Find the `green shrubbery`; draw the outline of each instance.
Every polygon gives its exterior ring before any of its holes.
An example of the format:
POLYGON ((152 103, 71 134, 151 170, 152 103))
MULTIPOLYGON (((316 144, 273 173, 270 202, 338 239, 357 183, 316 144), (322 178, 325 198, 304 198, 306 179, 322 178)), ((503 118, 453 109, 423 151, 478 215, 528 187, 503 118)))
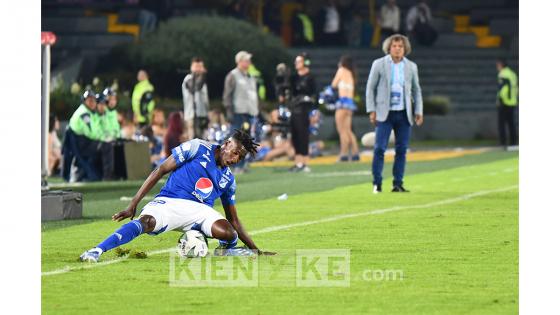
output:
POLYGON ((425 115, 445 115, 449 112, 450 108, 450 100, 449 96, 435 95, 424 98, 423 107, 423 111, 425 115))
POLYGON ((74 112, 82 102, 81 96, 86 89, 90 89, 97 93, 101 93, 103 89, 110 86, 117 92, 118 98, 117 109, 121 112, 131 111, 131 96, 129 91, 120 91, 117 79, 101 79, 95 76, 92 81, 92 82, 83 86, 76 82, 73 83, 69 86, 60 80, 54 83, 55 88, 50 92, 50 112, 57 116, 59 120, 69 120, 74 112))
POLYGON ((280 39, 264 32, 253 25, 236 19, 217 16, 191 16, 171 19, 159 25, 158 29, 136 44, 116 48, 108 58, 100 63, 99 71, 106 73, 119 73, 120 82, 127 86, 134 87, 136 74, 138 68, 144 68, 150 73, 150 80, 154 85, 158 96, 162 97, 179 98, 181 94, 180 85, 190 66, 190 59, 194 56, 202 57, 208 70, 208 87, 211 98, 221 98, 225 75, 235 67, 234 55, 241 50, 246 50, 253 54, 253 62, 261 71, 267 85, 268 99, 273 96, 272 82, 275 72, 275 67, 278 63, 289 61, 290 58, 280 39))

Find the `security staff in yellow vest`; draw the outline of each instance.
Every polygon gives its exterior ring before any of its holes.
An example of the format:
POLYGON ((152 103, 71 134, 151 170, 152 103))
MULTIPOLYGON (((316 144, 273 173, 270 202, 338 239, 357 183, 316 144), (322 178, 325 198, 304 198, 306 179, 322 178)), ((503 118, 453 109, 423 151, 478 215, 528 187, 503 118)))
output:
POLYGON ((149 124, 155 104, 153 98, 154 86, 150 83, 148 73, 144 70, 138 70, 137 79, 139 81, 135 86, 132 95, 132 107, 134 114, 135 122, 141 127, 149 124))
POLYGON ((506 146, 506 126, 509 133, 509 145, 513 146, 518 144, 518 135, 515 123, 515 114, 518 107, 518 79, 516 73, 509 67, 504 59, 497 59, 496 66, 498 73, 498 91, 497 95, 498 117, 498 125, 500 141, 501 145, 506 146))
POLYGON ((101 133, 99 121, 99 116, 96 110, 97 103, 95 93, 91 90, 86 90, 82 96, 82 102, 73 114, 69 122, 69 126, 65 134, 63 148, 64 159, 63 160, 63 170, 62 174, 64 179, 71 182, 80 181, 96 181, 101 179, 101 170, 97 167, 100 156, 98 149, 98 145, 101 133), (72 172, 72 166, 75 166, 76 172, 72 172))

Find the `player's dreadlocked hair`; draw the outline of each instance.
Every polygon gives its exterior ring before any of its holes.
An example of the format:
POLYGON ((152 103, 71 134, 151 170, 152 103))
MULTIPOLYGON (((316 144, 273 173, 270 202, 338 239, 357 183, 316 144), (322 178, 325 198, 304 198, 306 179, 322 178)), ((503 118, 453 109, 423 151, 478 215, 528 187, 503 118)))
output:
POLYGON ((236 128, 232 137, 234 139, 238 141, 244 147, 247 152, 254 156, 257 152, 257 148, 260 144, 254 142, 254 138, 253 138, 246 132, 242 130, 237 129, 236 128))

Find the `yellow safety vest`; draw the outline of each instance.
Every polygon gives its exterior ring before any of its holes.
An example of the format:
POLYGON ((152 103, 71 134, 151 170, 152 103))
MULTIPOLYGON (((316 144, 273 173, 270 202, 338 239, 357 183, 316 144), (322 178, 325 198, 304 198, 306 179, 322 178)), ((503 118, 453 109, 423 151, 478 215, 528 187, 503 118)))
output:
POLYGON ((509 67, 505 67, 498 73, 498 81, 499 85, 498 98, 503 105, 510 106, 518 106, 518 79, 516 74, 509 67))

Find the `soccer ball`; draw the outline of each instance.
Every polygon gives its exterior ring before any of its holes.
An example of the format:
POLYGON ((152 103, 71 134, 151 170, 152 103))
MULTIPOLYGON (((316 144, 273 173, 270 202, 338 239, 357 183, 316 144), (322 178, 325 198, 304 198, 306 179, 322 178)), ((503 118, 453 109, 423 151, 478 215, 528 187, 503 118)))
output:
POLYGON ((177 248, 177 252, 179 256, 184 257, 192 258, 197 257, 205 257, 208 253, 208 245, 206 237, 200 232, 196 230, 189 230, 180 237, 178 241, 177 248))
MULTIPOLYGON (((376 136, 375 132, 369 132, 365 134, 364 134, 361 139, 361 144, 365 147, 374 147, 376 138, 376 136)), ((391 132, 389 139, 389 143, 391 144, 395 142, 395 137, 394 132, 391 132)))

